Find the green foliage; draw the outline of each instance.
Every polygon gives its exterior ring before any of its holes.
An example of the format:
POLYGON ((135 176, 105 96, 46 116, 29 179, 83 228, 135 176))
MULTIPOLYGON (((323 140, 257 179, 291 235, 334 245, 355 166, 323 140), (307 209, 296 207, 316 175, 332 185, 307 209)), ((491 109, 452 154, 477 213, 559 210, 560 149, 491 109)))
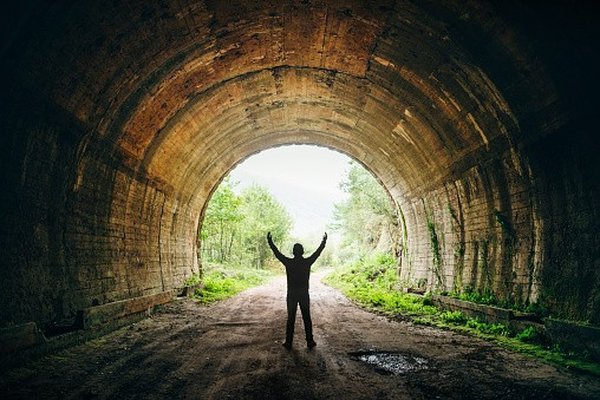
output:
POLYGON ((539 342, 540 340, 540 335, 537 330, 532 326, 528 326, 530 327, 527 327, 522 331, 518 333, 515 337, 517 340, 528 343, 532 343, 539 342))
POLYGON ((424 313, 434 313, 436 308, 424 304, 423 298, 399 292, 395 258, 389 254, 376 253, 362 258, 355 262, 333 272, 326 277, 325 281, 333 286, 338 287, 349 297, 363 305, 376 308, 382 311, 397 313, 401 312, 408 315, 420 315, 424 313))
POLYGON ((498 323, 488 323, 482 322, 476 319, 468 318, 466 321, 465 326, 473 330, 478 333, 499 336, 507 336, 511 333, 509 329, 506 325, 498 323))
POLYGON ((195 274, 185 280, 184 282, 184 286, 189 287, 194 286, 200 283, 201 283, 201 275, 199 274, 195 274))
POLYGON ((234 186, 227 177, 219 186, 212 196, 209 202, 203 219, 200 233, 200 237, 202 241, 202 250, 203 256, 207 261, 223 263, 229 261, 231 254, 234 241, 244 218, 240 208, 242 199, 234 193, 233 188, 234 186))
POLYGON ((266 242, 266 235, 270 230, 275 241, 280 243, 286 239, 292 227, 292 220, 285 208, 264 188, 256 185, 247 188, 239 195, 234 192, 235 185, 226 177, 209 201, 199 235, 199 244, 203 261, 231 265, 250 265, 256 268, 263 268, 274 258, 266 242))
POLYGON ((351 162, 349 172, 340 187, 348 194, 348 199, 335 205, 334 215, 335 223, 332 228, 342 234, 341 259, 354 259, 369 253, 377 249, 389 252, 394 250, 397 246, 397 225, 398 217, 387 193, 378 181, 366 170, 359 164, 351 162))
POLYGON ((441 313, 440 314, 440 318, 444 321, 449 323, 464 324, 467 322, 468 318, 460 311, 446 311, 441 313))
POLYGON ((244 190, 241 195, 242 200, 242 213, 244 216, 244 223, 241 228, 240 241, 242 249, 246 256, 245 259, 240 261, 251 265, 258 268, 264 267, 268 258, 272 258, 273 255, 267 243, 266 238, 267 233, 271 232, 275 242, 281 243, 288 235, 291 230, 293 222, 285 208, 269 193, 267 189, 257 185, 252 185, 244 190))
POLYGON ((263 284, 276 274, 268 270, 260 270, 248 268, 229 268, 221 266, 214 266, 208 269, 204 276, 204 287, 196 290, 193 297, 203 303, 210 303, 231 297, 238 293, 251 287, 258 286, 263 284))

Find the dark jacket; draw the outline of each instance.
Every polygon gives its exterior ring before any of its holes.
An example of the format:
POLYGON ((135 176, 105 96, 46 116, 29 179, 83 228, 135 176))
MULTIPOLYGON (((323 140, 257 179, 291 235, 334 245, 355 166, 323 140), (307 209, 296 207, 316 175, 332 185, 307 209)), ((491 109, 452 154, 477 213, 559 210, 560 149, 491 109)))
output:
POLYGON ((268 241, 269 245, 276 257, 285 267, 286 271, 288 291, 308 291, 309 287, 310 268, 320 255, 325 246, 326 241, 325 237, 318 248, 313 254, 306 258, 299 256, 292 258, 287 257, 281 253, 270 239, 268 241))

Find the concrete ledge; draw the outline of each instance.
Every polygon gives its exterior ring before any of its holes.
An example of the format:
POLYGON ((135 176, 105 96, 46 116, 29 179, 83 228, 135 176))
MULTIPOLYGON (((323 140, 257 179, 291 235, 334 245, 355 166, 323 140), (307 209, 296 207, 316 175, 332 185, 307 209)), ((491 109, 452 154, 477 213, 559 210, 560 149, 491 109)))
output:
POLYGON ((7 327, 0 330, 0 354, 3 355, 19 351, 45 342, 46 341, 44 336, 38 329, 36 323, 31 322, 23 324, 7 327))
POLYGON ((173 300, 175 294, 171 291, 165 291, 156 294, 133 298, 92 307, 84 309, 82 314, 83 328, 88 329, 106 323, 106 322, 118 319, 134 314, 145 312, 155 306, 167 303, 173 300))
POLYGON ((460 311, 469 316, 491 323, 504 323, 514 331, 520 331, 528 327, 535 327, 549 342, 560 345, 563 350, 574 351, 581 354, 588 354, 594 361, 600 361, 600 327, 587 326, 568 321, 547 318, 542 320, 534 314, 520 312, 512 310, 455 299, 447 296, 433 295, 431 300, 437 307, 445 310, 460 311))
POLYGON ((552 342, 560 345, 562 349, 584 353, 588 353, 590 357, 596 361, 600 361, 600 328, 596 327, 583 325, 557 319, 547 318, 544 322, 546 334, 552 342))
POLYGON ((461 311, 470 316, 478 318, 487 322, 503 322, 507 323, 516 317, 512 310, 486 305, 479 304, 467 301, 461 300, 446 296, 437 295, 433 295, 432 298, 433 303, 440 308, 452 311, 461 311))
POLYGON ((10 369, 47 354, 59 351, 68 347, 84 343, 90 340, 107 334, 113 331, 138 321, 149 315, 155 306, 171 302, 174 298, 174 291, 166 291, 156 294, 129 299, 88 308, 81 311, 82 323, 78 328, 83 328, 48 338, 39 330, 35 322, 30 322, 20 325, 12 326, 0 329, 0 372, 10 369))

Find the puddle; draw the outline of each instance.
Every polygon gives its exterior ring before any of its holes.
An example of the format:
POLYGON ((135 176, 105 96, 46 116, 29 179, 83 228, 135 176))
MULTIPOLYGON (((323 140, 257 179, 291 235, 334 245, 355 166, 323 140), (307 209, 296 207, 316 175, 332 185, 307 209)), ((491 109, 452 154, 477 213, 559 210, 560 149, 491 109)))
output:
POLYGON ((365 351, 361 352, 357 352, 349 353, 352 359, 364 362, 372 366, 376 372, 383 374, 389 374, 398 375, 423 370, 428 368, 428 360, 421 357, 392 352, 378 351, 365 351))

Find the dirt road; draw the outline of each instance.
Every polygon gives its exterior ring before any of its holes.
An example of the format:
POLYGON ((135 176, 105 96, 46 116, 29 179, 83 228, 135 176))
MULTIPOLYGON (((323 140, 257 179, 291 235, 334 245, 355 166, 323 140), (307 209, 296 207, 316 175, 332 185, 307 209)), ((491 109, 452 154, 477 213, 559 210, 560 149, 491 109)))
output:
POLYGON ((309 351, 305 346, 300 314, 297 319, 296 336, 293 349, 289 351, 281 346, 285 324, 284 279, 278 279, 267 285, 250 290, 234 298, 209 306, 201 306, 189 300, 175 302, 150 318, 102 338, 46 358, 3 379, 0 383, 0 398, 45 399, 367 399, 600 399, 600 379, 560 370, 525 356, 508 352, 485 342, 447 331, 392 321, 357 308, 336 291, 320 283, 317 276, 312 277, 311 297, 317 347, 309 351), (385 373, 362 360, 389 360, 393 371, 385 373))

